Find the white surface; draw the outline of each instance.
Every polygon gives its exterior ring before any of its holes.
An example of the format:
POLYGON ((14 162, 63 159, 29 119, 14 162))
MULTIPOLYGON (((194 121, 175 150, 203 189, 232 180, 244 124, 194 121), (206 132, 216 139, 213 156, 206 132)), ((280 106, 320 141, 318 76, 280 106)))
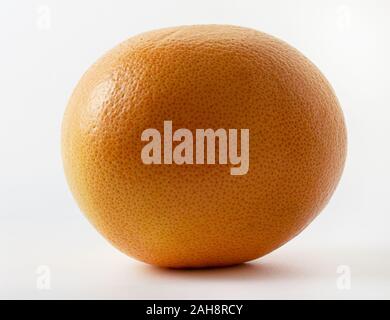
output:
MULTIPOLYGON (((362 245, 341 247, 335 242, 327 246, 311 245, 307 236, 303 235, 271 254, 254 262, 227 268, 196 270, 177 270, 157 268, 130 259, 113 248, 89 226, 88 222, 81 217, 66 221, 59 221, 54 217, 40 226, 32 223, 17 223, 18 234, 5 233, 5 241, 12 241, 11 249, 8 253, 8 262, 2 265, 0 298, 55 299, 231 299, 372 299, 390 298, 390 257, 388 248, 368 248, 362 245), (350 271, 350 287, 340 286, 341 277, 347 276, 342 266, 347 266, 350 271), (48 279, 43 280, 46 271, 42 267, 49 268, 48 279), (42 283, 51 285, 46 289, 42 283)), ((2 233, 0 240, 4 242, 2 233)))
POLYGON ((0 60, 1 113, 0 120, 0 298, 205 298, 390 298, 390 203, 388 199, 390 175, 389 121, 390 115, 389 61, 390 51, 390 1, 378 1, 257 1, 111 1, 8 1, 2 1, 0 12, 0 37, 2 41, 0 60), (233 268, 197 271, 177 271, 156 269, 134 261, 117 252, 98 235, 82 216, 69 193, 63 174, 59 147, 61 118, 68 98, 82 73, 104 52, 130 36, 153 28, 196 23, 227 23, 256 28, 279 37, 299 49, 322 70, 334 87, 345 113, 349 137, 349 155, 343 178, 329 205, 303 234, 272 254, 253 263, 233 268), (351 271, 351 290, 340 290, 336 285, 339 265, 347 265, 351 271), (41 264, 50 267, 51 290, 39 290, 36 284, 42 274, 35 274, 41 264))

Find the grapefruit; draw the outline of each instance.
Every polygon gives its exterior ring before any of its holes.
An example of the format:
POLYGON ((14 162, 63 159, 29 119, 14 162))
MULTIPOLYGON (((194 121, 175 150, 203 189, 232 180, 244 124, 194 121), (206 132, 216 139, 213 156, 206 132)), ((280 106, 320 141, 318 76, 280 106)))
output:
MULTIPOLYGON (((346 131, 342 112, 331 86, 318 69, 298 51, 282 41, 259 31, 235 26, 217 25, 199 25, 168 28, 144 33, 129 39, 105 54, 85 73, 72 94, 63 119, 62 136, 62 151, 65 173, 71 190, 82 211, 101 234, 120 250, 130 256, 153 265, 178 268, 232 265, 261 257, 279 247, 302 231, 319 213, 331 197, 341 176, 346 156, 346 131), (249 129, 249 168, 244 174, 232 175, 230 163, 174 163, 144 163, 141 155, 146 142, 141 139, 144 130, 153 129, 164 135, 164 123, 171 124, 173 132, 184 127, 193 133, 200 129, 249 129)), ((172 149, 181 142, 172 140, 172 149)))

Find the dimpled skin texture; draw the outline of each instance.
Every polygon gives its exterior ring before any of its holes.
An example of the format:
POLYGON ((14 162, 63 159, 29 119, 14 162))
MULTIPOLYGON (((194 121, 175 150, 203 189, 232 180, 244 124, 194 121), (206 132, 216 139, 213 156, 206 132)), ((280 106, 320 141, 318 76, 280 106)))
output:
POLYGON ((236 26, 202 25, 170 28, 145 33, 129 39, 106 54, 85 73, 74 91, 64 116, 62 138, 62 151, 65 171, 70 188, 80 207, 94 226, 116 247, 130 256, 154 265, 179 268, 191 267, 224 266, 248 261, 267 254, 295 236, 313 220, 328 201, 340 179, 346 156, 346 131, 342 113, 337 100, 328 82, 314 65, 296 50, 278 39, 257 31, 236 26), (146 143, 140 140, 141 134, 146 128, 156 128, 163 134, 163 120, 173 120, 173 130, 188 128, 194 133, 197 128, 250 129, 250 166, 247 175, 236 176, 230 175, 231 165, 144 165, 139 154, 146 143))

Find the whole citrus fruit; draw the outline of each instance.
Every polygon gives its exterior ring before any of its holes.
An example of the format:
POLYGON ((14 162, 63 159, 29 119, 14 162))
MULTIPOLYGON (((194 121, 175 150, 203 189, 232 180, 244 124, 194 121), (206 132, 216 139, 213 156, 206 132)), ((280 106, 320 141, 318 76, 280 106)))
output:
POLYGON ((153 265, 173 267, 198 267, 231 265, 257 258, 270 252, 294 237, 312 221, 328 201, 340 179, 346 155, 346 131, 342 114, 336 96, 325 78, 311 62, 291 46, 269 35, 253 30, 235 26, 202 25, 170 28, 145 33, 129 39, 106 54, 85 73, 73 93, 63 119, 62 148, 65 171, 71 190, 81 209, 96 228, 115 246, 128 255, 153 265), (231 168, 238 165, 229 157, 223 161, 222 136, 215 137, 215 145, 207 145, 207 155, 213 146, 221 161, 197 161, 198 148, 174 150, 185 138, 166 136, 167 124, 175 131, 182 128, 194 144, 197 129, 210 129, 229 136, 229 151, 248 152, 247 167, 240 173, 232 174, 231 168), (153 133, 161 133, 160 140, 146 154, 152 155, 155 162, 144 161, 142 155, 148 140, 142 136, 148 128, 153 133), (187 162, 172 161, 172 153, 187 153, 187 162), (243 133, 247 128, 248 151, 240 144, 243 133), (237 129, 236 150, 232 144, 231 129, 237 129))

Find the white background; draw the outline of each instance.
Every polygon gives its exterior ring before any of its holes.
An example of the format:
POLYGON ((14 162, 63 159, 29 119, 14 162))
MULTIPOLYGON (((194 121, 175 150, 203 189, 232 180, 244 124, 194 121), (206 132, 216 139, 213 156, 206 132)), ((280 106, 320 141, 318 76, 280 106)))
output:
POLYGON ((235 299, 288 298, 390 298, 390 124, 390 62, 390 1, 333 1, 274 1, 245 0, 147 1, 17 1, 5 0, 0 5, 0 214, 0 298, 81 298, 158 299, 231 298, 235 299), (61 119, 70 94, 83 72, 102 54, 120 42, 137 33, 160 27, 202 23, 235 24, 258 29, 276 36, 296 47, 318 66, 333 85, 345 113, 349 138, 348 159, 342 180, 328 206, 302 234, 275 252, 254 262, 231 268, 206 270, 180 271, 158 269, 133 260, 115 250, 89 225, 72 199, 64 178, 60 154, 60 131, 61 119), (50 289, 40 285, 43 275, 50 275, 50 289), (351 288, 341 285, 351 271, 351 288))

